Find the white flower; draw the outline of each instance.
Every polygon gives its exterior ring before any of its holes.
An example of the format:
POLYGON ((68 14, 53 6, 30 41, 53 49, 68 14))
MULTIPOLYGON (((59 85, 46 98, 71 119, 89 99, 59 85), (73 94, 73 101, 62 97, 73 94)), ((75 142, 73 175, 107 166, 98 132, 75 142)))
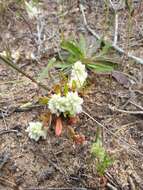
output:
POLYGON ((56 114, 58 116, 61 114, 59 113, 64 113, 64 115, 69 114, 71 116, 75 116, 77 114, 82 112, 82 106, 81 106, 83 102, 83 99, 79 97, 77 92, 68 92, 66 96, 61 96, 56 94, 52 95, 52 96, 48 103, 48 106, 52 113, 56 114))
POLYGON ((45 128, 43 128, 43 124, 40 122, 29 122, 29 125, 27 129, 26 128, 26 132, 30 133, 28 135, 30 138, 36 140, 34 141, 38 141, 40 137, 44 137, 42 138, 46 139, 47 133, 47 129, 45 128))
POLYGON ((79 88, 81 88, 83 85, 87 77, 87 73, 85 67, 85 65, 80 62, 82 61, 78 61, 73 65, 72 70, 71 77, 69 82, 69 86, 72 87, 74 81, 76 83, 76 87, 79 88))
POLYGON ((34 3, 32 0, 29 2, 25 1, 26 10, 30 19, 31 18, 37 17, 40 12, 40 11, 37 7, 37 5, 36 7, 34 3))
POLYGON ((82 112, 82 108, 83 100, 81 97, 79 97, 77 92, 68 92, 68 94, 66 96, 66 104, 65 102, 66 106, 67 110, 66 110, 69 114, 71 116, 75 116, 75 115, 80 113, 82 112))
POLYGON ((61 112, 65 112, 65 104, 66 98, 65 97, 61 97, 60 94, 55 94, 51 96, 51 98, 48 103, 48 106, 52 113, 57 114, 55 115, 59 115, 61 112))

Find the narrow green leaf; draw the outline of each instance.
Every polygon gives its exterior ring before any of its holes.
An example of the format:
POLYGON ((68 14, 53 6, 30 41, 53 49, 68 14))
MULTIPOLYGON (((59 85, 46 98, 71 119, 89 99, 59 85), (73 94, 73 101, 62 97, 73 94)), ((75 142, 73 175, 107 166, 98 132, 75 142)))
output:
POLYGON ((99 54, 100 56, 103 55, 101 56, 106 55, 107 55, 111 49, 112 47, 112 45, 110 43, 106 42, 104 46, 102 48, 99 54))
POLYGON ((72 64, 68 62, 69 63, 63 63, 59 61, 55 63, 54 67, 59 69, 64 70, 68 68, 71 68, 72 66, 72 64))
POLYGON ((92 70, 95 70, 97 72, 105 72, 103 73, 107 72, 111 72, 115 69, 113 68, 115 67, 111 66, 105 64, 97 63, 95 64, 87 64, 87 67, 92 70))
POLYGON ((80 49, 85 57, 86 57, 86 53, 87 49, 86 48, 87 46, 86 41, 83 35, 81 33, 80 37, 79 44, 80 49))
POLYGON ((38 104, 47 105, 48 104, 49 98, 47 97, 40 97, 38 101, 40 103, 38 104))
POLYGON ((66 96, 69 90, 69 88, 67 82, 64 86, 64 95, 66 96))
POLYGON ((78 46, 75 45, 74 42, 70 41, 62 41, 61 45, 62 49, 66 50, 70 53, 76 57, 80 59, 82 56, 83 58, 83 54, 78 46))

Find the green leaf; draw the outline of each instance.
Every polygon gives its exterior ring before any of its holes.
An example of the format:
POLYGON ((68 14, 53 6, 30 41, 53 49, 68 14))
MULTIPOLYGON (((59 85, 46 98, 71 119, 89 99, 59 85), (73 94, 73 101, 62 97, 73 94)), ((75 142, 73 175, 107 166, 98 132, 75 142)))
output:
POLYGON ((71 41, 62 41, 61 45, 62 49, 66 50, 67 51, 76 57, 80 59, 81 58, 84 56, 79 47, 75 45, 75 43, 71 41))
POLYGON ((66 96, 68 94, 69 88, 67 82, 64 86, 64 95, 66 96))
POLYGON ((118 67, 118 63, 115 61, 105 57, 93 57, 91 62, 88 63, 87 61, 87 67, 92 70, 95 70, 97 72, 105 72, 103 73, 107 72, 111 72, 118 67))
POLYGON ((50 60, 49 61, 46 67, 39 73, 38 80, 41 81, 45 78, 47 78, 49 75, 49 71, 53 66, 54 68, 54 65, 56 61, 56 60, 57 59, 53 58, 50 60))
POLYGON ((64 62, 57 61, 54 66, 56 68, 63 70, 67 69, 72 67, 72 64, 68 62, 66 63, 62 63, 64 62))
POLYGON ((99 54, 100 56, 107 55, 112 48, 112 44, 111 44, 107 42, 106 42, 102 48, 99 54))
POLYGON ((111 72, 115 69, 113 68, 115 67, 104 64, 98 63, 94 63, 96 64, 87 64, 87 67, 92 70, 96 70, 94 71, 103 73, 107 72, 111 72))
POLYGON ((112 165, 113 161, 113 159, 109 157, 109 156, 106 152, 106 154, 103 161, 99 161, 99 162, 96 167, 97 167, 97 172, 98 172, 100 176, 104 175, 105 171, 109 168, 108 167, 112 165))
POLYGON ((101 176, 104 175, 105 171, 113 162, 113 160, 108 154, 105 150, 102 144, 102 141, 98 136, 96 142, 92 144, 91 150, 91 154, 96 158, 96 165, 97 171, 101 176))
POLYGON ((86 53, 87 49, 86 48, 87 46, 86 41, 83 35, 81 33, 79 43, 80 50, 81 50, 83 55, 86 57, 86 53))
POLYGON ((39 103, 39 104, 43 105, 47 105, 49 100, 49 98, 47 97, 40 97, 38 101, 39 103))
POLYGON ((98 140, 94 143, 93 144, 91 148, 91 154, 96 157, 100 158, 100 160, 104 160, 105 152, 105 151, 102 145, 102 141, 100 139, 96 139, 98 140))

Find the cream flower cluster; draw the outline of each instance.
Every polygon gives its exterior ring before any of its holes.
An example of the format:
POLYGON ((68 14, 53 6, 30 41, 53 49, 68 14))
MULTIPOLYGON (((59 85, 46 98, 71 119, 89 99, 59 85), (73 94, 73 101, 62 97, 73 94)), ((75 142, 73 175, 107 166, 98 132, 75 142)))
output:
POLYGON ((32 139, 35 139, 33 140, 38 141, 41 136, 43 139, 46 139, 47 133, 47 129, 42 126, 44 125, 40 122, 29 122, 29 125, 27 129, 26 128, 26 132, 28 132, 28 136, 32 139))
POLYGON ((51 96, 51 98, 48 103, 48 106, 52 113, 57 115, 57 116, 61 114, 59 113, 64 113, 64 115, 67 114, 70 116, 75 116, 77 114, 82 112, 82 108, 83 100, 81 97, 79 97, 77 92, 68 92, 66 96, 62 96, 55 94, 51 96))
POLYGON ((69 82, 69 86, 72 87, 73 83, 75 82, 77 89, 81 88, 85 82, 87 77, 87 73, 85 67, 85 65, 80 62, 82 61, 78 61, 73 65, 72 70, 71 77, 69 82))

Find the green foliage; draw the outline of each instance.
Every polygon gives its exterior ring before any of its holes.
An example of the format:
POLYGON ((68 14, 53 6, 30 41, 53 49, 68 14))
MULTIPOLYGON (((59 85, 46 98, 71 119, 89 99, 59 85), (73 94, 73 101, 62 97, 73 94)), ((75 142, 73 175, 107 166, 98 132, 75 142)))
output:
MULTIPOLYGON (((112 72, 116 67, 117 69, 117 62, 106 57, 105 57, 111 48, 111 45, 109 44, 104 44, 104 45, 99 53, 97 53, 93 52, 90 56, 88 51, 89 49, 86 43, 85 38, 81 35, 79 40, 78 42, 75 40, 63 40, 61 44, 61 48, 67 52, 62 55, 62 60, 63 58, 64 62, 72 64, 79 60, 83 63, 86 64, 86 67, 91 70, 98 72, 112 72)), ((101 41, 100 43, 103 45, 101 41)))
POLYGON ((47 105, 49 100, 49 98, 45 96, 46 97, 40 97, 38 101, 39 104, 42 105, 47 105))
POLYGON ((110 157, 105 150, 102 144, 102 141, 98 138, 95 143, 92 144, 91 151, 92 156, 96 158, 96 165, 97 171, 101 176, 104 175, 105 172, 108 167, 111 166, 112 162, 113 164, 113 159, 111 158, 110 157))
POLYGON ((51 59, 49 61, 47 65, 40 73, 38 77, 38 80, 41 81, 45 78, 49 76, 49 72, 52 67, 54 67, 57 69, 59 69, 64 73, 68 72, 71 69, 73 64, 77 61, 81 61, 82 63, 86 65, 86 68, 96 72, 102 73, 105 72, 112 72, 118 65, 118 63, 104 56, 110 51, 112 45, 108 44, 103 44, 103 40, 99 41, 100 45, 101 48, 99 52, 97 53, 93 51, 91 52, 90 48, 89 48, 83 35, 80 35, 79 41, 73 40, 64 40, 61 42, 61 46, 62 50, 63 51, 59 52, 58 56, 51 59))
POLYGON ((81 50, 75 43, 76 42, 70 41, 62 41, 61 46, 64 50, 66 50, 73 56, 78 59, 78 60, 83 58, 84 56, 84 55, 81 50))

